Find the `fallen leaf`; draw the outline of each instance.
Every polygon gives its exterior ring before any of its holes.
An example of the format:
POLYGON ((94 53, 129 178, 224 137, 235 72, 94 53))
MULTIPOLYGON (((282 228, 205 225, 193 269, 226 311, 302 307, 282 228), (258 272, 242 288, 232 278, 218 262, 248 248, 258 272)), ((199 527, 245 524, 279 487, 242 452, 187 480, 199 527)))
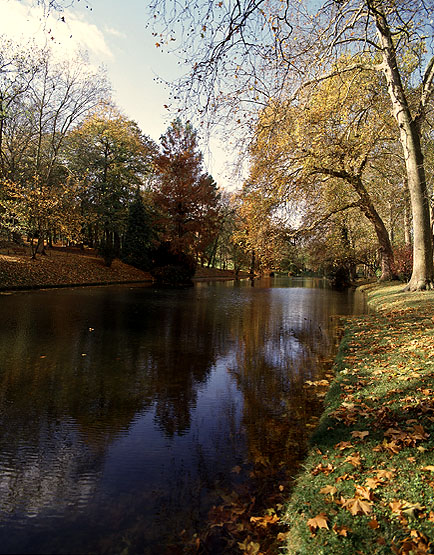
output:
POLYGON ((342 507, 346 508, 353 516, 363 514, 367 515, 371 513, 372 509, 371 502, 356 498, 346 500, 342 507))
POLYGON ((401 510, 401 512, 408 516, 412 518, 416 518, 416 512, 421 511, 425 509, 425 507, 418 503, 413 504, 415 503, 404 502, 404 504, 401 510))
POLYGON ((348 536, 348 532, 352 532, 350 531, 352 530, 345 526, 337 526, 337 524, 335 524, 332 529, 338 536, 342 536, 346 537, 348 536))
POLYGON ((279 521, 279 517, 276 515, 266 515, 262 517, 251 517, 249 521, 259 526, 266 528, 268 525, 277 523, 279 521))
POLYGON ((337 489, 336 487, 331 485, 328 485, 324 487, 320 490, 321 495, 322 494, 329 494, 333 496, 334 495, 337 493, 337 489))
POLYGON ((363 439, 369 435, 369 431, 354 431, 350 433, 353 438, 358 438, 363 439))
POLYGON ((311 533, 315 532, 317 528, 329 529, 328 522, 328 518, 326 514, 325 513, 321 513, 316 516, 312 518, 307 521, 307 524, 310 529, 311 533))
POLYGON ((372 519, 368 524, 369 527, 374 530, 379 528, 379 524, 377 520, 376 519, 372 519))
POLYGON ((316 475, 320 473, 325 473, 323 474, 327 475, 334 471, 335 469, 332 464, 324 465, 320 463, 310 472, 314 475, 316 475))
POLYGON ((355 487, 356 492, 356 496, 359 498, 371 501, 373 498, 373 492, 369 489, 363 486, 357 485, 355 487))
POLYGON ((396 500, 389 503, 389 507, 391 508, 393 514, 394 513, 399 513, 403 506, 403 502, 399 501, 396 500))
POLYGON ((377 477, 380 479, 385 479, 389 480, 393 478, 396 472, 396 470, 395 469, 383 470, 382 469, 376 471, 377 477))
POLYGON ((378 478, 369 478, 365 480, 366 487, 367 487, 373 490, 375 490, 379 485, 383 484, 382 480, 381 480, 378 478))
POLYGON ((355 448, 354 447, 351 442, 350 442, 343 441, 335 445, 335 448, 341 450, 341 451, 346 449, 353 448, 355 448))
POLYGON ((361 461, 360 454, 358 453, 354 453, 356 454, 351 455, 346 458, 344 462, 347 462, 351 464, 355 467, 357 467, 361 465, 361 461))

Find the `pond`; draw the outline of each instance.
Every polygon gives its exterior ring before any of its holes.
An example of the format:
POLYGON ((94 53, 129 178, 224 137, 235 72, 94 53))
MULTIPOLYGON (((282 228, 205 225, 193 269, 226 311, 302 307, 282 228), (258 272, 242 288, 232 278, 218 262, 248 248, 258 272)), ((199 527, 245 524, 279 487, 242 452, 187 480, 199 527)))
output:
POLYGON ((114 286, 0 294, 1 317, 0 326, 0 548, 2 553, 173 553, 210 519, 210 510, 244 488, 257 497, 267 480, 282 491, 303 453, 313 416, 319 413, 321 404, 304 382, 322 380, 337 349, 338 316, 364 311, 363 300, 351 291, 332 291, 323 280, 275 278, 255 281, 197 283, 194 287, 177 290, 159 290, 151 286, 114 286))

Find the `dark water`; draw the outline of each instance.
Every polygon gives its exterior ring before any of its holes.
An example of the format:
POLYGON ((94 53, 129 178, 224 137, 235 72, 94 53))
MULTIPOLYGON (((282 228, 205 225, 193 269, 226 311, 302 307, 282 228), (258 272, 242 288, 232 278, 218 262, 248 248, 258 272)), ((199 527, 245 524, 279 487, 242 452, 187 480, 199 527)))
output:
POLYGON ((303 449, 307 421, 318 406, 306 394, 305 380, 320 380, 336 348, 336 315, 363 311, 362 301, 350 292, 333 292, 320 280, 293 280, 279 278, 251 283, 202 283, 186 290, 156 290, 151 287, 111 287, 45 291, 0 295, 0 553, 165 553, 165 545, 173 543, 183 529, 189 535, 202 525, 211 505, 219 502, 226 492, 249 479, 252 469, 295 464, 303 449))

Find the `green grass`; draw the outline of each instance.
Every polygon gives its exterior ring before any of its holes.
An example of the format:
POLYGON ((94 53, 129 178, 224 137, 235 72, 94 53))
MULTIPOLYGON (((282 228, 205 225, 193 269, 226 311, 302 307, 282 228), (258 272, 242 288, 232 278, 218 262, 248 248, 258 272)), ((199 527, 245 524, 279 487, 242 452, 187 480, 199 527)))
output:
POLYGON ((434 292, 402 293, 402 285, 365 286, 369 304, 376 310, 365 316, 349 319, 335 364, 336 375, 326 398, 326 409, 311 440, 311 446, 303 471, 298 478, 285 514, 289 530, 284 552, 292 554, 337 555, 403 553, 434 553, 434 292))

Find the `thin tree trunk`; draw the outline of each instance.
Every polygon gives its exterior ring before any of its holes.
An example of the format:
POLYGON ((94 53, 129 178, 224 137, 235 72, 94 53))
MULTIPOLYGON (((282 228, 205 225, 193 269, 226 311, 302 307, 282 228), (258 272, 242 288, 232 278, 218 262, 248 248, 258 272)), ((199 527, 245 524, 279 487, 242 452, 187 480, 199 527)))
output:
POLYGON ((363 184, 360 176, 357 176, 354 180, 354 187, 358 193, 362 201, 360 205, 361 209, 369 221, 373 224, 376 234, 379 246, 381 261, 381 274, 380 281, 386 281, 397 278, 394 271, 394 256, 389 234, 385 225, 382 219, 376 210, 363 184))

